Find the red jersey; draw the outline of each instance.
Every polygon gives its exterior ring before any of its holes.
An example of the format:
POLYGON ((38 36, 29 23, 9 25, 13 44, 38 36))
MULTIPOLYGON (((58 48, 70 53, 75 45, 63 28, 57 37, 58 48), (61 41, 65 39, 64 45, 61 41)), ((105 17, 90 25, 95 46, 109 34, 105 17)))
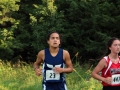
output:
MULTIPOLYGON (((106 77, 112 77, 112 84, 110 85, 102 81, 102 84, 103 86, 120 86, 120 59, 119 59, 119 62, 116 64, 111 62, 112 62, 108 56, 106 56, 104 58, 106 60, 107 66, 106 68, 103 68, 103 70, 102 70, 102 77, 105 77, 106 78, 106 77)), ((120 58, 120 57, 119 58, 120 58)))

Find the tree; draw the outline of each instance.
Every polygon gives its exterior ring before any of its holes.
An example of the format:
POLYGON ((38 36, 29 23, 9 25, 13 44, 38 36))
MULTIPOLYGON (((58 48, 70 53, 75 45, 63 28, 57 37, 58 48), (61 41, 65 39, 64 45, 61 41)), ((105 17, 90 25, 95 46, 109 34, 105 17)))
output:
POLYGON ((1 18, 0 23, 0 59, 10 59, 14 53, 13 49, 16 48, 20 48, 19 45, 20 47, 19 43, 20 44, 14 37, 14 30, 16 29, 18 24, 19 24, 19 20, 15 20, 12 15, 14 12, 19 10, 19 5, 15 3, 17 3, 21 1, 19 0, 4 0, 0 1, 0 20, 1 18))

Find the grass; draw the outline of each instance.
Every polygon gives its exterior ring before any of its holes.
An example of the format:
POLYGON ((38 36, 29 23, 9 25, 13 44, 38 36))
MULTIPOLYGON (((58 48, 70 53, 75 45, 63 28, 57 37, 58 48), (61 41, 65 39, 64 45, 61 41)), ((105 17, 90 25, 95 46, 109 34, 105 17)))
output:
MULTIPOLYGON (((40 76, 36 76, 34 71, 32 65, 24 63, 25 62, 20 62, 16 64, 12 65, 11 64, 10 62, 4 63, 1 59, 0 64, 0 90, 43 90, 41 89, 42 77, 40 76)), ((92 65, 91 67, 83 68, 77 65, 74 66, 74 71, 72 73, 66 74, 66 79, 68 90, 102 90, 102 86, 100 81, 94 80, 96 79, 91 78, 90 73, 91 75, 91 71, 92 65)))

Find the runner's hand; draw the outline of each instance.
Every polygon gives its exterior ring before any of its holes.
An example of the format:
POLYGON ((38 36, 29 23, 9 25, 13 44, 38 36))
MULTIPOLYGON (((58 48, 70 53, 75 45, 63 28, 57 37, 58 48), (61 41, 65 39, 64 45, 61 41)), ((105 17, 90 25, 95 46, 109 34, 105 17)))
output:
POLYGON ((40 76, 42 73, 42 69, 38 69, 40 68, 36 69, 35 68, 35 72, 37 76, 40 76))
POLYGON ((111 84, 112 82, 112 78, 110 77, 108 77, 104 79, 104 82, 108 84, 111 84))
POLYGON ((54 67, 53 70, 55 73, 63 73, 63 68, 58 67, 54 67))

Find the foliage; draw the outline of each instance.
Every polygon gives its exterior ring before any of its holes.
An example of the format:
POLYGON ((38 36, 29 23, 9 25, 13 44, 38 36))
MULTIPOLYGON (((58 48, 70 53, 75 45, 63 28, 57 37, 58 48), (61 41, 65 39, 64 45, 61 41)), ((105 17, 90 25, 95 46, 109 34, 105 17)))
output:
MULTIPOLYGON (((64 27, 65 29, 65 36, 64 41, 65 45, 62 46, 65 47, 70 51, 70 52, 72 56, 77 52, 79 52, 80 58, 81 59, 85 61, 85 60, 94 59, 98 59, 102 56, 101 55, 105 54, 106 50, 106 45, 107 41, 109 38, 114 36, 119 38, 118 32, 119 32, 116 27, 117 24, 115 22, 117 21, 116 17, 119 17, 119 9, 118 5, 119 1, 118 2, 117 0, 115 5, 114 1, 109 2, 106 0, 103 1, 99 0, 67 0, 63 0, 67 2, 66 5, 63 6, 66 6, 62 8, 63 4, 65 4, 60 1, 61 3, 57 2, 59 3, 60 10, 65 12, 64 13, 65 17, 64 17, 66 22, 64 27), (114 10, 117 12, 110 12, 114 10)), ((118 25, 117 27, 119 28, 118 25)))
POLYGON ((16 48, 20 48, 20 45, 18 45, 18 40, 15 39, 14 35, 14 31, 17 27, 18 23, 19 25, 19 20, 14 19, 14 17, 12 17, 12 13, 19 10, 19 5, 15 3, 20 2, 20 0, 3 0, 1 1, 0 2, 0 20, 1 18, 0 23, 0 28, 1 26, 0 31, 0 58, 5 59, 10 59, 11 57, 14 53, 13 49, 16 48))
POLYGON ((111 37, 116 37, 120 38, 119 34, 120 32, 120 26, 119 28, 120 22, 120 1, 118 0, 64 0, 34 0, 36 1, 30 0, 4 0, 0 1, 0 20, 1 18, 0 25, 0 58, 4 60, 10 60, 15 61, 19 59, 21 59, 27 62, 31 62, 35 61, 37 53, 40 52, 38 51, 47 47, 46 39, 46 35, 51 31, 58 31, 62 36, 62 41, 61 48, 67 49, 70 53, 70 54, 72 58, 75 54, 75 53, 79 52, 78 59, 81 62, 89 61, 91 59, 98 60, 106 51, 106 46, 107 40, 111 37))

